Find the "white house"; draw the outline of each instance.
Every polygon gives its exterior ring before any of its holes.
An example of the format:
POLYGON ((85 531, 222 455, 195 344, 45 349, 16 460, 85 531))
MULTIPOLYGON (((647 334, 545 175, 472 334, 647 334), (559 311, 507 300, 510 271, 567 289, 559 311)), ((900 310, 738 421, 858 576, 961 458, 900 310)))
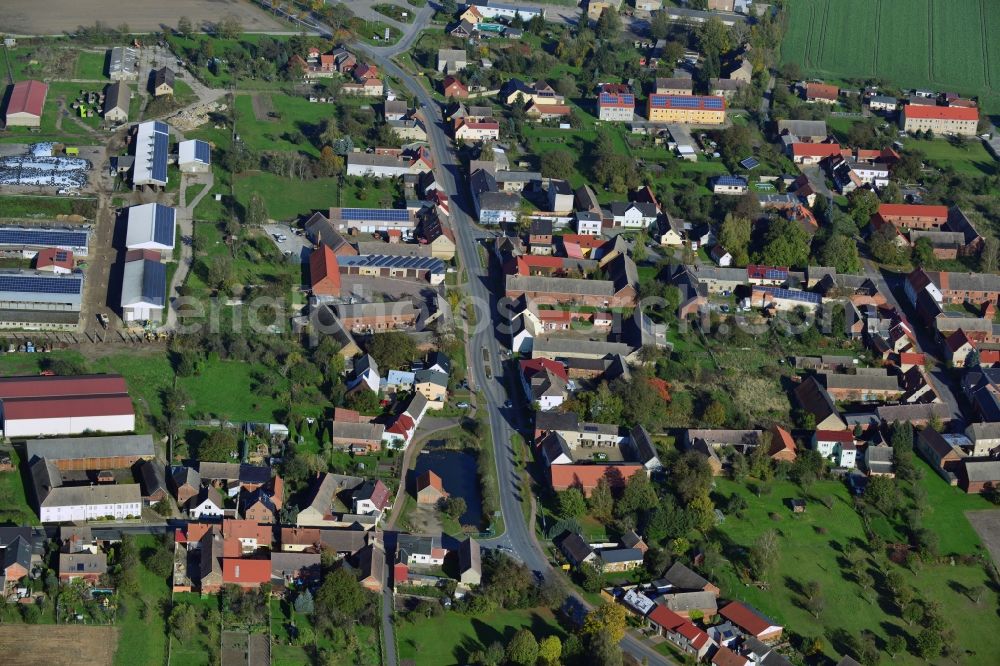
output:
POLYGON ((721 176, 716 178, 713 184, 713 193, 724 195, 742 195, 748 193, 748 183, 745 178, 737 176, 721 176))
POLYGON ((720 244, 716 244, 709 253, 711 257, 719 267, 730 267, 732 264, 733 258, 730 252, 729 252, 720 244))
POLYGON ((537 16, 545 17, 545 13, 543 9, 524 5, 516 5, 507 4, 493 0, 487 0, 484 2, 476 2, 471 4, 470 7, 475 7, 482 16, 487 19, 499 19, 512 20, 518 15, 524 22, 528 22, 537 16))
POLYGON ((181 173, 206 173, 210 171, 211 165, 211 150, 210 146, 207 142, 199 140, 187 140, 179 143, 178 148, 178 166, 181 173))
POLYGON ((439 538, 435 537, 404 534, 399 534, 397 544, 398 560, 402 563, 410 565, 442 566, 447 550, 441 547, 439 538))
POLYGON ((216 492, 202 492, 195 500, 193 505, 189 510, 190 517, 197 520, 206 517, 221 517, 225 514, 220 495, 216 492))
POLYGON ((637 229, 646 229, 657 221, 658 213, 655 204, 647 202, 612 202, 610 208, 614 227, 637 229))
POLYGON ((140 517, 142 502, 140 484, 108 484, 104 485, 61 487, 51 488, 39 505, 40 519, 42 523, 53 523, 83 521, 102 519, 110 516, 117 520, 140 517))
POLYGON ((125 245, 128 250, 152 250, 162 254, 172 252, 175 246, 176 212, 174 208, 157 203, 144 204, 127 208, 126 234, 125 245))
POLYGON ((374 358, 369 355, 365 355, 355 364, 354 369, 355 378, 348 383, 347 387, 350 392, 360 387, 364 387, 373 392, 378 393, 380 386, 380 377, 378 368, 374 358))
POLYGON ((465 49, 439 49, 437 57, 437 70, 445 74, 454 74, 464 69, 468 66, 467 55, 465 49))
POLYGON ((600 236, 602 228, 602 219, 600 215, 591 211, 580 211, 576 213, 577 229, 577 233, 581 235, 600 236))

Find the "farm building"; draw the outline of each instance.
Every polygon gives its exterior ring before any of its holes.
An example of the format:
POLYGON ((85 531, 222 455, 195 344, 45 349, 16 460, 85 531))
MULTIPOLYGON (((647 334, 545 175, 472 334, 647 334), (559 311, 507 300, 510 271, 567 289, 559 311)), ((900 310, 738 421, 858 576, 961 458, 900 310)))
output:
POLYGON ((939 134, 966 136, 976 136, 979 119, 979 112, 977 108, 959 107, 946 107, 909 104, 903 108, 900 118, 901 127, 905 132, 930 131, 939 134))
POLYGON ((64 485, 63 475, 52 463, 44 459, 37 459, 30 465, 30 469, 39 516, 42 523, 54 523, 103 519, 110 516, 118 520, 141 516, 142 497, 139 484, 108 484, 64 485))
POLYGON ((126 47, 115 47, 110 50, 109 59, 108 75, 111 80, 116 81, 134 81, 138 79, 138 61, 139 53, 137 49, 126 47))
POLYGON ((178 166, 181 173, 206 173, 210 171, 211 167, 211 147, 207 142, 198 140, 181 141, 178 145, 178 166))
POLYGON ((166 302, 166 268, 159 260, 159 254, 150 250, 131 250, 126 254, 121 291, 121 304, 123 321, 136 322, 150 320, 159 321, 166 302))
POLYGON ((48 248, 39 251, 35 256, 35 270, 64 275, 72 272, 74 265, 74 255, 72 252, 55 248, 48 248))
POLYGON ((0 378, 0 413, 3 419, 3 435, 9 438, 80 434, 86 432, 129 432, 135 429, 135 413, 124 379, 118 375, 85 375, 81 376, 39 376, 0 378))
POLYGON ((128 121, 131 93, 128 85, 120 81, 115 82, 105 87, 105 99, 103 109, 103 116, 106 123, 122 124, 128 121))
POLYGON ((132 179, 134 188, 145 186, 166 187, 168 178, 167 171, 169 140, 169 126, 159 121, 149 121, 138 124, 134 131, 134 146, 135 156, 133 167, 132 179))
POLYGON ((176 210, 171 207, 156 203, 151 203, 129 207, 126 212, 127 219, 125 245, 128 250, 148 250, 168 255, 173 251, 175 243, 176 219, 176 210))
POLYGON ((84 281, 82 275, 57 275, 53 273, 27 270, 0 271, 0 328, 25 328, 35 330, 59 330, 74 329, 78 325, 81 306, 84 281))
POLYGON ((0 227, 0 256, 18 256, 22 258, 31 258, 44 249, 57 249, 71 252, 78 256, 86 257, 89 253, 90 226, 70 227, 0 227))
POLYGON ((152 79, 152 91, 155 97, 159 97, 168 95, 172 96, 174 94, 175 78, 175 74, 173 70, 165 66, 154 71, 152 79))
POLYGON ((18 126, 23 127, 40 128, 41 119, 48 91, 48 85, 39 81, 29 80, 15 83, 10 92, 5 117, 6 127, 13 127, 18 126))
POLYGON ((61 471, 74 470, 88 470, 121 469, 130 467, 140 460, 151 460, 156 456, 152 436, 148 435, 124 435, 28 440, 25 443, 26 456, 29 462, 42 458, 46 459, 61 471))

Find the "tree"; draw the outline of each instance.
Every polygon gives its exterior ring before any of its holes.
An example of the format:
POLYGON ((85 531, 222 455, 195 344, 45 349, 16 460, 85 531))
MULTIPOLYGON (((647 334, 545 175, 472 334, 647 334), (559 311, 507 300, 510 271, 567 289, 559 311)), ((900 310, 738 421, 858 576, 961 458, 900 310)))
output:
POLYGON ((299 613, 306 614, 308 615, 313 613, 315 605, 313 596, 307 588, 297 595, 293 603, 294 610, 299 613))
POLYGON ((686 509, 693 527, 703 533, 707 532, 715 525, 715 508, 708 492, 701 492, 693 497, 686 509))
POLYGON ((727 214, 720 229, 719 242, 733 257, 734 264, 745 267, 749 262, 749 250, 751 238, 751 224, 749 219, 727 214))
POLYGON ((169 619, 170 630, 173 636, 182 643, 187 643, 193 638, 197 627, 197 621, 194 609, 190 604, 181 604, 175 605, 170 614, 169 619))
POLYGON ((723 159, 732 168, 738 166, 739 161, 751 154, 752 148, 752 135, 747 125, 733 124, 721 133, 719 142, 723 159))
POLYGON ((831 235, 822 245, 818 255, 820 265, 835 267, 839 273, 858 273, 861 269, 861 264, 856 243, 853 238, 842 235, 831 235))
POLYGON ((891 264, 901 264, 905 259, 905 254, 898 241, 899 237, 895 229, 890 225, 885 225, 872 233, 868 243, 870 252, 873 258, 882 263, 891 264))
POLYGON ((894 633, 888 637, 886 645, 886 651, 893 660, 899 654, 903 653, 906 648, 906 641, 902 635, 894 633))
POLYGON ((710 427, 717 428, 723 426, 726 420, 726 410, 724 405, 720 402, 716 400, 708 404, 702 415, 702 420, 710 427))
POLYGON ((980 270, 983 272, 995 273, 1000 267, 1000 240, 991 236, 986 238, 983 247, 980 258, 980 270))
POLYGON ((339 567, 326 575, 315 596, 315 609, 317 614, 322 616, 326 615, 334 617, 356 617, 368 602, 366 594, 352 573, 344 567, 339 567))
POLYGON ((713 482, 712 470, 704 457, 692 451, 681 454, 674 465, 670 478, 672 487, 682 502, 687 503, 699 494, 708 492, 713 482))
POLYGON ((870 478, 863 495, 864 499, 879 510, 888 515, 894 512, 898 505, 899 500, 898 491, 895 480, 891 478, 883 476, 874 476, 870 478))
POLYGON ((625 634, 627 624, 625 607, 619 604, 603 603, 588 613, 584 620, 582 631, 585 635, 596 635, 600 633, 607 633, 615 643, 621 641, 625 634))
POLYGON ((232 460, 237 448, 237 437, 234 430, 227 428, 221 428, 212 431, 197 447, 197 458, 202 461, 227 462, 232 460))
POLYGON ((246 213, 244 223, 250 226, 259 227, 267 223, 269 217, 265 201, 259 193, 253 192, 251 195, 246 208, 246 213))
POLYGON ((442 12, 449 16, 454 15, 457 11, 457 0, 442 0, 442 12))
POLYGON ((343 158, 337 155, 331 145, 326 145, 321 149, 320 163, 322 166, 324 176, 332 176, 338 174, 343 170, 344 163, 343 158))
POLYGON ((777 565, 780 554, 778 535, 775 530, 770 529, 761 534, 750 548, 749 559, 750 566, 754 576, 760 579, 766 578, 770 570, 777 565))
MULTIPOLYGON (((373 357, 379 367, 385 369, 406 367, 417 355, 416 346, 412 339, 403 332, 394 331, 373 335, 368 343, 366 351, 373 357)), ((385 306, 390 309, 393 305, 389 303, 385 306)))
POLYGON ((637 473, 629 477, 621 497, 615 507, 615 515, 621 517, 639 512, 644 514, 656 508, 659 502, 656 492, 647 475, 643 473, 637 473))
POLYGON ((173 551, 162 544, 159 544, 150 555, 147 556, 144 562, 147 569, 154 574, 162 578, 165 578, 170 575, 173 569, 173 551))
POLYGON ((825 601, 820 584, 816 581, 810 581, 806 586, 805 590, 806 596, 804 604, 805 609, 818 619, 825 605, 825 601))
POLYGON ((558 493, 559 511, 559 515, 563 518, 579 518, 586 514, 587 509, 585 500, 581 491, 577 488, 570 488, 565 491, 558 493))
POLYGON ((191 20, 186 16, 181 16, 178 20, 177 29, 178 33, 185 38, 189 38, 193 32, 193 26, 191 20))
POLYGON ((622 23, 620 18, 615 10, 610 8, 605 8, 602 12, 595 27, 594 32, 598 39, 605 40, 610 40, 617 39, 620 35, 622 31, 622 23))
POLYGON ((243 26, 239 19, 234 15, 230 14, 223 18, 216 26, 216 31, 219 37, 226 39, 237 39, 243 31, 243 26))
POLYGON ((614 506, 614 499, 609 485, 606 479, 602 478, 598 481, 589 498, 590 513, 600 521, 606 521, 611 519, 614 506))
POLYGON ((538 648, 538 653, 537 657, 542 666, 558 666, 562 655, 562 644, 558 636, 551 635, 539 641, 538 648))
POLYGON ((565 150, 561 149, 556 149, 543 154, 540 160, 540 165, 541 173, 544 177, 562 179, 570 178, 574 170, 575 159, 572 154, 565 150))
POLYGON ((912 255, 913 263, 920 268, 933 269, 936 263, 937 259, 934 253, 934 248, 929 238, 925 237, 920 237, 914 244, 912 255))
POLYGON ((589 634, 587 642, 588 653, 586 663, 596 666, 622 666, 623 662, 622 652, 619 644, 620 640, 611 635, 609 631, 602 631, 595 634, 589 634))
POLYGON ((919 603, 914 602, 910 602, 903 607, 902 612, 902 616, 909 626, 913 626, 913 624, 919 621, 923 618, 923 610, 919 603))
POLYGON ((729 28, 725 26, 720 19, 713 17, 699 26, 696 31, 697 40, 702 51, 717 58, 731 49, 731 34, 729 28))
POLYGON ((538 658, 539 646, 536 639, 529 629, 522 627, 514 636, 506 648, 506 657, 508 662, 524 666, 533 666, 536 662, 538 658))
POLYGON ((766 264, 780 266, 804 266, 808 263, 809 249, 809 238, 805 231, 796 221, 783 218, 779 218, 772 221, 767 230, 761 255, 761 261, 766 264))
POLYGON ((940 656, 943 647, 943 643, 939 632, 929 628, 925 628, 917 635, 916 639, 917 653, 923 659, 930 660, 940 656))
POLYGON ((454 520, 458 520, 467 512, 467 505, 465 499, 461 497, 449 497, 444 502, 444 510, 445 514, 454 520))
POLYGON ((873 191, 865 188, 860 188, 851 192, 848 196, 849 208, 849 212, 859 229, 868 225, 872 216, 877 211, 880 204, 878 198, 873 191))

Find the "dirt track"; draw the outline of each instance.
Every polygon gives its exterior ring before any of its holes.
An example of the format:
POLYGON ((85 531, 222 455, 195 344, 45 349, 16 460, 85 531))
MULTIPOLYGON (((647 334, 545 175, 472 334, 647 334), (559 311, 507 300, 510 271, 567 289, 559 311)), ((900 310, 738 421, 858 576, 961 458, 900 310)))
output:
POLYGON ((8 666, 78 666, 82 664, 99 666, 112 664, 114 653, 117 646, 118 628, 74 625, 19 625, 0 625, 0 654, 4 655, 2 662, 8 666))
POLYGON ((118 0, 90 0, 83 2, 76 0, 3 0, 2 7, 4 33, 18 35, 53 35, 75 30, 82 25, 94 25, 98 20, 114 28, 125 22, 131 31, 140 32, 158 31, 166 27, 176 27, 179 16, 187 16, 195 26, 201 26, 203 22, 214 22, 230 14, 237 15, 246 31, 272 31, 291 30, 287 25, 279 22, 255 7, 247 0, 132 0, 125 2, 118 0))

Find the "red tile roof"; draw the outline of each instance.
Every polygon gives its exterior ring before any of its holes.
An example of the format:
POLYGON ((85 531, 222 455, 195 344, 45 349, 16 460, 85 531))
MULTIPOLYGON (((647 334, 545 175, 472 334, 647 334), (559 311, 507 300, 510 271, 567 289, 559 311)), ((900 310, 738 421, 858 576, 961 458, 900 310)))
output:
POLYGON ((443 492, 443 487, 441 479, 437 474, 429 470, 417 477, 416 486, 418 491, 428 487, 434 488, 443 492))
POLYGON ((750 661, 745 657, 741 656, 725 646, 720 646, 716 653, 712 656, 711 663, 715 666, 745 666, 750 661))
POLYGON ((26 113, 41 117, 48 90, 48 85, 39 81, 29 80, 18 82, 13 86, 6 112, 7 114, 26 113))
POLYGON ((46 248, 41 250, 36 254, 35 263, 35 267, 39 269, 50 266, 55 266, 63 268, 67 270, 72 270, 74 265, 74 257, 71 251, 54 248, 46 248))
POLYGON ((540 358, 526 360, 520 360, 521 373, 528 379, 540 372, 549 371, 566 381, 568 380, 568 375, 565 366, 558 362, 550 359, 540 358))
POLYGON ((907 352, 902 352, 900 355, 900 364, 924 365, 926 358, 923 353, 907 352))
POLYGON ((727 619, 740 628, 756 636, 763 635, 771 626, 778 626, 771 620, 738 601, 734 601, 720 609, 720 614, 727 619))
POLYGON ((839 90, 838 86, 828 84, 816 83, 808 83, 806 87, 806 99, 813 98, 836 100, 839 94, 839 90))
POLYGON ((341 287, 339 268, 336 256, 329 246, 321 243, 319 247, 313 251, 309 258, 310 276, 311 286, 315 294, 339 296, 341 287))
POLYGON ((772 427, 772 438, 771 447, 769 452, 771 456, 788 454, 795 455, 796 447, 794 440, 789 432, 779 426, 772 427))
MULTIPOLYGON (((777 267, 762 265, 747 265, 747 273, 748 279, 772 279, 768 274, 777 272, 782 273, 787 277, 788 269, 787 267, 777 267)), ((775 279, 778 279, 778 275, 774 275, 775 279)))
POLYGON ((932 218, 941 218, 943 221, 948 219, 948 206, 934 205, 904 204, 898 204, 882 203, 878 209, 878 213, 884 217, 909 217, 932 218))
POLYGON ((223 534, 225 538, 248 539, 255 539, 259 542, 269 546, 271 540, 271 528, 251 520, 226 519, 223 523, 223 534))
POLYGON ((927 105, 915 105, 911 104, 904 107, 903 112, 905 117, 910 118, 947 120, 978 121, 979 117, 979 113, 977 108, 958 107, 946 107, 927 105))
POLYGON ((842 430, 816 430, 815 435, 817 441, 828 441, 849 442, 853 442, 854 438, 852 433, 850 431, 842 430))
POLYGON ((841 154, 842 148, 839 144, 833 143, 792 143, 792 154, 796 157, 827 157, 836 156, 841 154))
POLYGON ((651 622, 668 630, 673 630, 680 626, 686 622, 684 618, 669 609, 664 605, 658 605, 648 616, 651 622))
POLYGON ((48 398, 7 398, 3 400, 3 417, 8 420, 29 419, 134 415, 132 400, 127 395, 109 396, 96 396, 74 395, 72 396, 59 396, 48 398))
POLYGON ((634 474, 643 469, 641 465, 628 464, 624 465, 580 464, 563 464, 549 466, 552 488, 563 490, 572 487, 582 487, 586 493, 595 488, 601 478, 607 478, 611 485, 623 483, 634 474))
POLYGON ((333 420, 337 422, 348 423, 363 423, 362 418, 359 412, 341 407, 337 407, 334 411, 334 415, 333 420))
POLYGON ((269 559, 223 558, 223 582, 238 584, 261 584, 269 582, 271 578, 271 564, 269 559))

